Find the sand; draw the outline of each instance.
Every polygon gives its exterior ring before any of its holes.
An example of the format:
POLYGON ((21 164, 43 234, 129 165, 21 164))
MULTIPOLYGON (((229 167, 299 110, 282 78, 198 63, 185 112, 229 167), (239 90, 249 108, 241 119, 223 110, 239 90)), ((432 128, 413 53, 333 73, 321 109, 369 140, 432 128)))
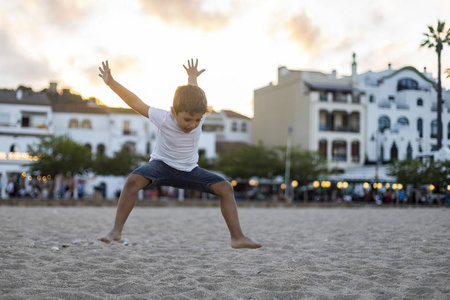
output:
POLYGON ((247 235, 264 244, 262 249, 254 250, 234 250, 229 245, 229 235, 218 208, 180 207, 135 207, 123 232, 126 243, 105 244, 95 240, 110 229, 116 209, 111 207, 18 207, 0 206, 1 229, 0 250, 0 299, 450 299, 450 209, 440 208, 324 208, 239 208, 241 224, 247 235))

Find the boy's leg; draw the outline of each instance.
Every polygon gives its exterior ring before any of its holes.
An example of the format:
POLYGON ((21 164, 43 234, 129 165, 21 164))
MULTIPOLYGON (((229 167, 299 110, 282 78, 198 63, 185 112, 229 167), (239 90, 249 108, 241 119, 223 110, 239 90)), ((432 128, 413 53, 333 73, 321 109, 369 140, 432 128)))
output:
POLYGON ((122 231, 125 223, 129 215, 135 204, 137 197, 139 191, 146 186, 152 181, 140 175, 135 174, 131 174, 127 179, 125 183, 124 187, 120 195, 116 212, 115 220, 113 228, 104 236, 98 239, 103 242, 108 243, 115 241, 121 240, 122 236, 122 231))
POLYGON ((231 238, 231 246, 234 248, 260 248, 262 245, 259 243, 253 241, 245 236, 242 231, 240 225, 237 208, 236 202, 234 196, 233 188, 229 182, 225 181, 222 181, 217 183, 211 184, 210 187, 220 198, 221 211, 230 232, 231 238))

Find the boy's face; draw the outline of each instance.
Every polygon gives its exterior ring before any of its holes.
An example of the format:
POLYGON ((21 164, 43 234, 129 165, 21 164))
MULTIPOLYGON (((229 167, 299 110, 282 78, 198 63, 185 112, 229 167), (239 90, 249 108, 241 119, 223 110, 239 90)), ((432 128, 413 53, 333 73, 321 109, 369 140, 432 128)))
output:
POLYGON ((184 133, 188 133, 199 126, 201 120, 204 114, 202 113, 197 113, 192 115, 186 112, 175 112, 175 111, 172 106, 171 110, 172 114, 172 115, 176 120, 179 127, 184 133))

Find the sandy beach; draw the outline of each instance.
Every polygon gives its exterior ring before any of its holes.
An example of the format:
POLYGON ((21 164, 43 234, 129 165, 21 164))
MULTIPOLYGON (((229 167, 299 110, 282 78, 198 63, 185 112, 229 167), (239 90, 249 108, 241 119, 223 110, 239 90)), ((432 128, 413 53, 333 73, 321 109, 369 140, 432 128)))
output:
POLYGON ((256 250, 234 250, 229 245, 229 236, 219 208, 181 207, 135 207, 124 230, 125 242, 109 244, 100 243, 97 238, 109 230, 115 214, 114 207, 20 207, 0 206, 1 233, 0 246, 0 299, 450 299, 450 209, 440 208, 239 208, 241 224, 247 235, 263 244, 263 248, 256 250))

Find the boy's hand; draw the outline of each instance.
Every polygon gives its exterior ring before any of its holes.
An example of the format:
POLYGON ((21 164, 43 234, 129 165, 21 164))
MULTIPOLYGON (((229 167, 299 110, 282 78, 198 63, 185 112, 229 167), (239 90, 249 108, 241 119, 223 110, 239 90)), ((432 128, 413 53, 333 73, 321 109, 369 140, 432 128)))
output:
POLYGON ((197 85, 197 77, 201 75, 205 70, 205 69, 198 71, 198 60, 197 58, 194 65, 194 62, 192 58, 190 61, 188 59, 188 66, 187 68, 184 64, 183 66, 185 69, 188 75, 188 83, 190 84, 197 85))
POLYGON ((109 67, 108 61, 106 59, 106 62, 102 62, 102 67, 99 67, 99 71, 100 71, 99 77, 101 77, 105 83, 105 84, 110 85, 113 81, 114 80, 111 74, 111 70, 109 67))

